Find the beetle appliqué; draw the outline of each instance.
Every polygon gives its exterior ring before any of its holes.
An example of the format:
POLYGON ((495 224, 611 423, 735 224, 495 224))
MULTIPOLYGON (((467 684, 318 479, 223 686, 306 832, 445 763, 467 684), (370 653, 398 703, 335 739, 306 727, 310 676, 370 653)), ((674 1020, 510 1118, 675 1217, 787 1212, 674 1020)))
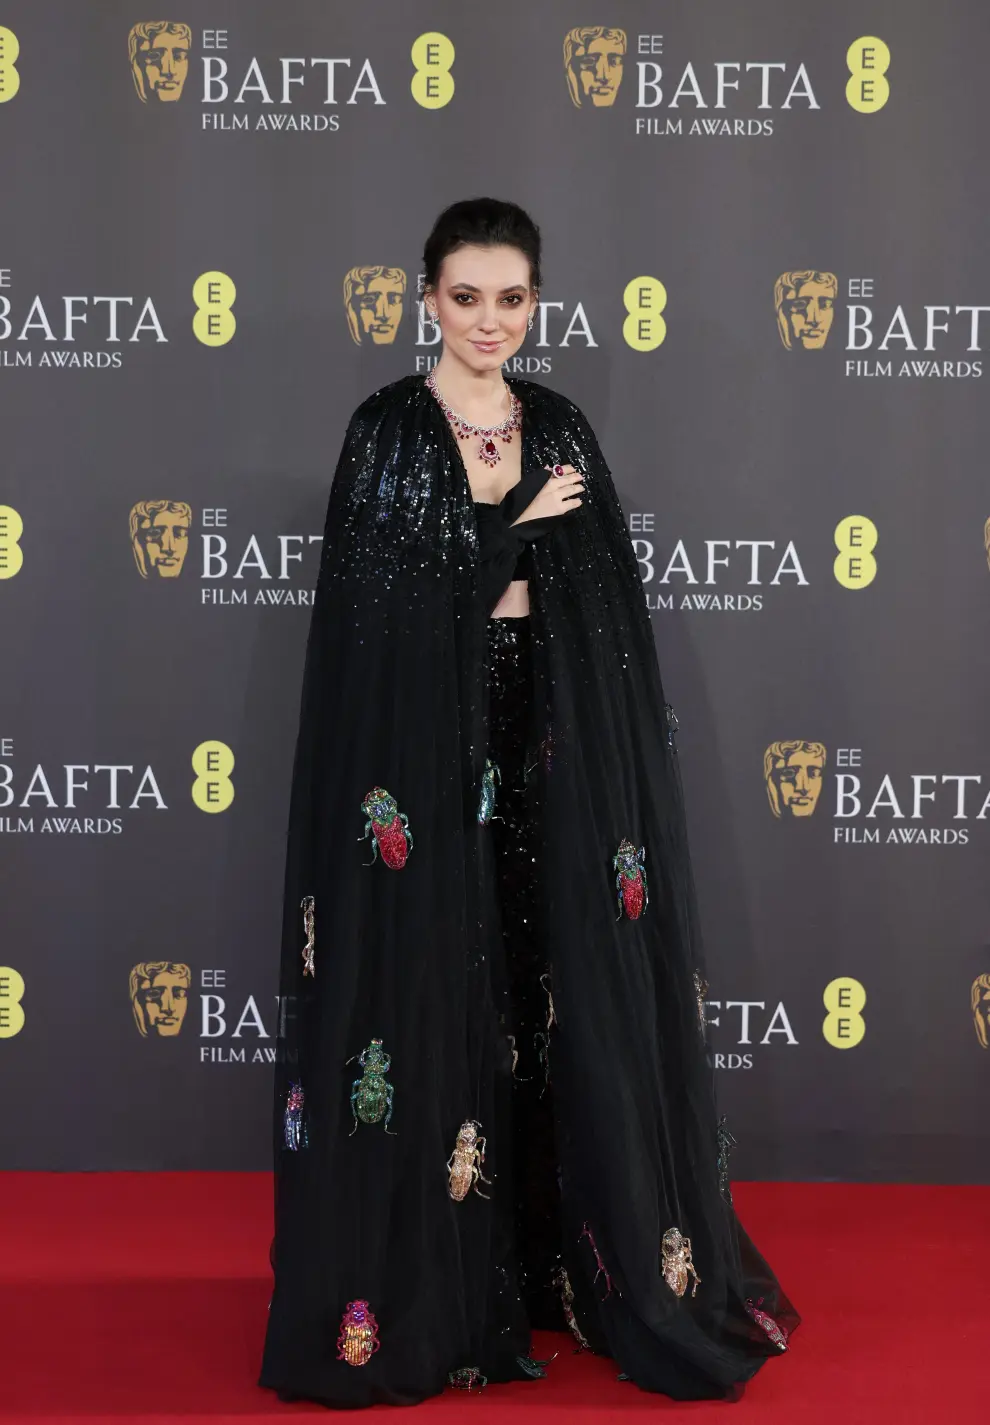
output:
POLYGON ((405 865, 408 853, 413 848, 413 838, 408 826, 408 816, 398 811, 396 801, 388 791, 380 787, 374 787, 366 796, 361 805, 367 819, 361 841, 371 834, 373 851, 372 865, 379 851, 385 864, 394 869, 400 869, 405 865))
POLYGON ((304 932, 307 938, 306 943, 302 951, 303 967, 303 976, 310 975, 315 978, 315 966, 314 962, 315 948, 315 903, 313 895, 303 896, 300 906, 303 912, 303 920, 304 932))
POLYGON ((480 825, 488 825, 492 819, 494 812, 497 782, 502 778, 497 764, 493 763, 490 758, 486 758, 482 777, 477 819, 480 825))
POLYGON ((463 1123, 458 1131, 453 1152, 447 1163, 449 1174, 449 1196, 456 1201, 463 1201, 473 1186, 478 1196, 488 1199, 489 1195, 481 1193, 479 1183, 491 1184, 490 1180, 485 1179, 481 1170, 484 1162, 486 1139, 477 1132, 482 1125, 473 1119, 463 1123))
POLYGON ((574 1311, 574 1292, 565 1268, 562 1264, 554 1276, 554 1283, 558 1288, 560 1293, 563 1312, 567 1325, 578 1344, 576 1354, 591 1349, 577 1321, 574 1311))
POLYGON ((369 1046, 346 1062, 351 1063, 355 1057, 363 1072, 362 1077, 353 1081, 350 1099, 354 1123, 350 1137, 357 1131, 359 1121, 369 1125, 377 1124, 384 1117, 385 1132, 391 1132, 388 1126, 393 1112, 394 1088, 385 1078, 391 1063, 390 1057, 383 1049, 381 1039, 373 1039, 369 1046))
POLYGON ((620 842, 612 863, 616 871, 615 880, 619 910, 616 919, 620 919, 623 911, 630 920, 639 918, 648 903, 648 891, 644 864, 645 858, 645 847, 636 848, 632 842, 624 838, 620 842))
POLYGON ((709 991, 709 984, 702 976, 699 971, 695 970, 692 975, 692 981, 694 988, 700 1027, 703 1035, 705 1033, 706 1023, 706 998, 709 991))
POLYGON ((454 1388, 470 1391, 476 1387, 482 1390, 487 1384, 487 1379, 477 1366, 467 1366, 448 1372, 447 1383, 454 1388))
POLYGON ((693 1264, 690 1239, 682 1235, 678 1228, 672 1227, 665 1232, 662 1241, 662 1274, 668 1286, 676 1296, 681 1297, 685 1294, 689 1275, 694 1278, 691 1295, 694 1296, 701 1281, 693 1264))
POLYGON ((337 1342, 338 1350, 337 1359, 346 1361, 350 1366, 362 1366, 367 1364, 374 1352, 380 1348, 377 1321, 367 1301, 359 1299, 348 1303, 341 1324, 337 1342))
POLYGON ((718 1119, 717 1134, 717 1164, 720 1192, 723 1198, 731 1207, 733 1203, 729 1173, 729 1157, 731 1148, 736 1146, 736 1140, 728 1128, 725 1114, 718 1119))
POLYGON ((284 1142, 286 1149, 295 1150, 308 1145, 308 1133, 304 1116, 305 1098, 302 1083, 294 1080, 289 1086, 284 1114, 284 1142))
POLYGON ((764 1298, 762 1297, 755 1303, 748 1297, 745 1304, 748 1313, 752 1318, 766 1333, 769 1339, 782 1351, 786 1351, 788 1347, 787 1340, 788 1334, 787 1330, 776 1322, 773 1317, 761 1310, 764 1298))

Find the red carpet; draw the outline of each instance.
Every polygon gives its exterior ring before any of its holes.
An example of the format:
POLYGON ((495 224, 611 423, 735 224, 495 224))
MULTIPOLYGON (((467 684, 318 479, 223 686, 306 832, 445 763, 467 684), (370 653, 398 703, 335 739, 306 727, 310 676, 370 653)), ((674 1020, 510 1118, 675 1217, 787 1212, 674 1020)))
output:
MULTIPOLYGON (((0 1419, 46 1424, 95 1421, 243 1425, 246 1417, 332 1415, 318 1406, 285 1406, 255 1385, 269 1294, 270 1179, 264 1174, 7 1174, 0 1178, 0 1419)), ((680 1405, 616 1381, 612 1362, 571 1352, 570 1337, 538 1337, 538 1356, 560 1351, 545 1382, 493 1387, 474 1395, 454 1391, 414 1409, 417 1425, 439 1420, 480 1425, 594 1425, 660 1416, 781 1425, 857 1425, 861 1422, 946 1425, 989 1418, 990 1394, 985 1362, 990 1346, 990 1188, 738 1184, 733 1193, 741 1217, 805 1317, 789 1354, 768 1362, 739 1402, 680 1405)))

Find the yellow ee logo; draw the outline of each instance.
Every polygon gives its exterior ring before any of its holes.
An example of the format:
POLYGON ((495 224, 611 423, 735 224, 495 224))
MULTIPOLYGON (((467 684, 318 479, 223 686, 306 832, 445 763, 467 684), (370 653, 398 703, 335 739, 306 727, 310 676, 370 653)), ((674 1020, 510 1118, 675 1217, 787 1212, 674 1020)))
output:
POLYGON ((861 1013, 867 998, 864 986, 856 979, 848 977, 838 977, 828 984, 823 993, 823 1001, 828 1012, 822 1024, 823 1036, 830 1045, 838 1049, 846 1049, 858 1045, 864 1037, 866 1026, 861 1013))
POLYGON ((622 330, 624 339, 631 348, 638 351, 652 351, 662 344, 666 335, 666 322, 661 314, 667 304, 667 293, 663 283, 654 277, 642 276, 628 281, 623 294, 623 304, 628 314, 624 321, 622 330))
POLYGON ((846 589, 862 589, 872 583, 877 573, 877 564, 872 552, 878 543, 878 531, 873 521, 866 517, 849 516, 840 521, 835 530, 834 542, 839 552, 834 561, 833 568, 836 580, 846 589))
POLYGON ((23 562, 23 553, 18 542, 23 532, 23 522, 18 512, 10 506, 0 504, 0 580, 14 577, 21 569, 23 562))
POLYGON ((428 32, 419 36, 412 45, 411 56, 415 71, 411 84, 411 90, 414 100, 421 106, 428 109, 438 109, 448 104, 453 97, 455 85, 450 70, 455 58, 453 43, 443 34, 438 32, 428 32))
POLYGON ((10 29, 0 25, 0 103, 6 102, 16 95, 20 86, 20 77, 15 64, 19 54, 19 42, 16 36, 10 29))
POLYGON ((198 340, 205 345, 216 347, 224 345, 233 337, 236 327, 236 319, 231 309, 236 297, 235 283, 225 274, 217 271, 210 271, 201 275, 194 284, 192 294, 197 310, 193 320, 193 331, 198 340))
POLYGON ((0 967, 0 1038, 11 1038, 18 1034, 24 1026, 25 1016, 21 1003, 26 988, 22 977, 16 970, 9 967, 0 967))
POLYGON ((882 40, 875 37, 863 37, 853 42, 847 50, 846 61, 851 76, 846 85, 846 100, 854 110, 863 113, 873 113, 883 108, 889 98, 890 88, 885 75, 890 63, 891 55, 888 47, 882 40))
POLYGON ((225 811, 232 803, 234 796, 234 786, 230 779, 235 760, 232 751, 225 743, 218 741, 205 741, 197 746, 192 755, 192 766, 197 775, 192 787, 192 797, 196 806, 204 812, 215 813, 225 811))

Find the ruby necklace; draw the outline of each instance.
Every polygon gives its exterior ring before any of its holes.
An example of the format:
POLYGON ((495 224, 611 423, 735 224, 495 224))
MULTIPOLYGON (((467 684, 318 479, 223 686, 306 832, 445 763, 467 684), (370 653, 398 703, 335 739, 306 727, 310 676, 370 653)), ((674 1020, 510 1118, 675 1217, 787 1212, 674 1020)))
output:
POLYGON ((451 409, 437 387, 434 368, 427 374, 426 384, 457 433, 459 439, 465 440, 472 436, 479 436, 481 440, 476 452, 489 466, 493 466, 502 458, 493 438, 498 438, 507 443, 511 442, 511 432, 521 428, 522 402, 508 387, 510 404, 509 415, 500 423, 487 429, 469 422, 451 409))

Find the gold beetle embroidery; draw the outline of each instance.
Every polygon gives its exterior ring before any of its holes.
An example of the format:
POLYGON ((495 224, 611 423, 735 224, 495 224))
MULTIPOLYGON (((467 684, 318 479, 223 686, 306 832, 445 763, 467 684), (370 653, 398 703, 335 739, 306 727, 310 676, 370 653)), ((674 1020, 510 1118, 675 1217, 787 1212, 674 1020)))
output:
POLYGON ((685 1294, 689 1273, 695 1279, 690 1296, 694 1297, 701 1280, 696 1271, 692 1259, 691 1243, 689 1238, 683 1236, 675 1226, 665 1232, 662 1241, 662 1274, 668 1286, 676 1296, 681 1297, 685 1294))
POLYGON ((489 1196, 480 1192, 479 1182, 491 1185, 490 1180, 484 1178, 481 1168, 484 1162, 486 1139, 477 1135, 481 1124, 473 1120, 463 1122, 458 1131, 454 1149, 447 1163, 449 1174, 449 1196, 456 1201, 463 1201, 473 1186, 475 1193, 488 1200, 489 1196))

